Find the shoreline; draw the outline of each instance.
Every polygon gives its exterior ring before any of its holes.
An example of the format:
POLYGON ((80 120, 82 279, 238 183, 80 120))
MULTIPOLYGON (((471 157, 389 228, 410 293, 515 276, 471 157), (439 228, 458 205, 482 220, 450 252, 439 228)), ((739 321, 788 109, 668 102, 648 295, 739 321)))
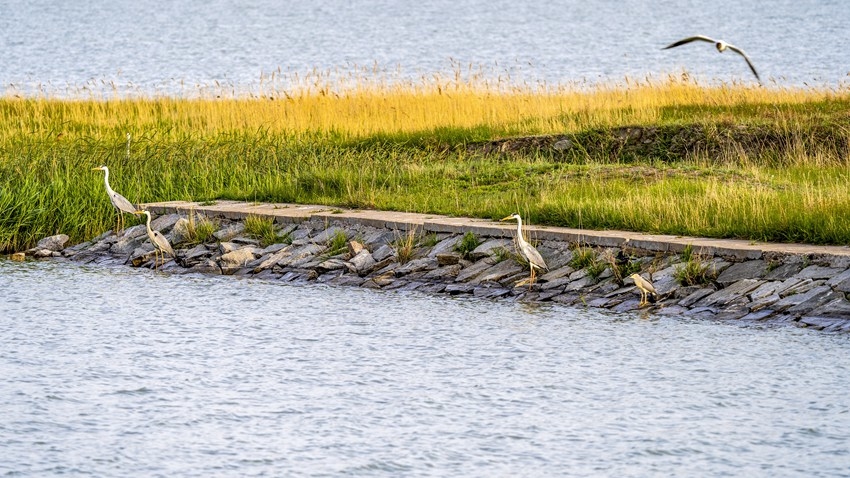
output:
MULTIPOLYGON (((255 204, 220 200, 213 205, 185 202, 150 203, 144 206, 159 215, 151 224, 173 241, 178 258, 160 265, 159 270, 171 273, 195 272, 258 277, 289 282, 306 281, 381 289, 413 289, 429 293, 468 294, 476 297, 597 307, 619 312, 645 311, 659 315, 773 325, 792 325, 850 333, 850 248, 649 235, 622 231, 593 231, 554 227, 532 226, 523 228, 526 237, 536 245, 550 267, 533 286, 515 284, 528 277, 528 270, 517 260, 514 247, 515 225, 487 220, 373 210, 346 210, 324 206, 285 204, 255 204), (188 222, 187 216, 214 221, 217 230, 208 242, 190 246, 180 245, 181 228, 188 222), (261 218, 274 226, 276 236, 287 241, 265 245, 245 232, 245 218, 261 218), (659 294, 657 303, 639 307, 640 294, 626 272, 636 271, 653 282, 659 294), (457 248, 470 232, 475 240, 474 247, 457 248)), ((120 238, 110 231, 93 240, 54 251, 36 248, 27 251, 34 256, 62 256, 81 263, 118 263, 151 268, 153 253, 142 224, 125 229, 120 238)))

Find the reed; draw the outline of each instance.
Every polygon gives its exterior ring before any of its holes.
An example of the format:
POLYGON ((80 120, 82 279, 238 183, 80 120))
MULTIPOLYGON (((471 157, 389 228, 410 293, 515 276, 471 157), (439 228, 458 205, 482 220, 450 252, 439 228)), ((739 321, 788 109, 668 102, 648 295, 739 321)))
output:
POLYGON ((507 88, 452 81, 412 85, 363 85, 279 94, 270 98, 189 99, 155 98, 77 100, 0 97, 0 250, 20 250, 44 236, 62 232, 81 242, 109 228, 114 218, 100 176, 90 171, 93 166, 108 164, 112 187, 134 202, 229 199, 320 204, 494 218, 520 209, 531 223, 602 229, 613 228, 672 234, 834 244, 850 244, 850 199, 846 193, 850 131, 846 125, 850 96, 845 90, 772 89, 730 85, 708 87, 672 79, 665 82, 635 82, 587 90, 564 88, 507 88), (471 147, 478 141, 542 134, 570 134, 578 146, 566 154, 532 150, 493 155, 471 147), (632 148, 617 141, 616 128, 638 125, 658 130, 652 148, 632 148), (729 143, 728 135, 742 128, 753 133, 746 142, 729 143), (133 137, 128 155, 126 133, 133 137))

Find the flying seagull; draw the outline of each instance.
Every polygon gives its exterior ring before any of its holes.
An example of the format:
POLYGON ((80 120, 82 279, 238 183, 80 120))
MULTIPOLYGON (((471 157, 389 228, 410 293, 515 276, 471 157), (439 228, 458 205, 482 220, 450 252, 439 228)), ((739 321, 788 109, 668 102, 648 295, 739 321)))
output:
POLYGON ((722 53, 724 50, 729 49, 741 55, 745 60, 756 78, 760 81, 759 75, 749 58, 743 50, 722 40, 717 40, 701 35, 697 35, 677 41, 663 48, 664 49, 668 49, 672 48, 695 41, 703 41, 713 43, 718 51, 722 53))

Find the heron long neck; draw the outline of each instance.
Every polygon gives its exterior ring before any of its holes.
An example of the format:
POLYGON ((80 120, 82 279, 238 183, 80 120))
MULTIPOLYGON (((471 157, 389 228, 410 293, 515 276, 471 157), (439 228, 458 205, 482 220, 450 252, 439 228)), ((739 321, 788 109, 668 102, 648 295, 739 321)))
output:
POLYGON ((153 235, 153 231, 151 227, 151 217, 149 213, 145 213, 146 219, 146 225, 147 233, 151 238, 153 235))
POLYGON ((107 191, 110 195, 114 192, 110 186, 110 185, 108 181, 109 171, 108 169, 104 169, 104 174, 105 172, 104 179, 105 187, 107 191))
POLYGON ((521 218, 517 217, 517 228, 518 238, 519 242, 524 240, 522 233, 522 222, 521 218))

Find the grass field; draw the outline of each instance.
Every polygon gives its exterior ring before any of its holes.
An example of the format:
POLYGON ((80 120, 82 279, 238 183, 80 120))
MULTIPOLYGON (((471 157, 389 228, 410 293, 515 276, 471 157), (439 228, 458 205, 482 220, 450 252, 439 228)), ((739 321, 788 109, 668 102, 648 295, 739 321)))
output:
POLYGON ((850 90, 775 89, 741 85, 703 86, 675 79, 655 82, 630 82, 595 89, 491 86, 481 82, 434 81, 416 85, 361 84, 343 89, 324 85, 261 97, 180 99, 158 98, 68 100, 49 98, 0 98, 0 251, 20 250, 47 235, 63 232, 79 242, 112 227, 114 216, 103 189, 103 173, 91 171, 93 166, 109 165, 111 186, 134 202, 228 199, 309 203, 495 218, 517 211, 536 224, 773 241, 850 245, 850 90), (510 147, 518 137, 537 137, 530 146, 510 147), (557 139, 568 139, 568 147, 559 151, 548 146, 557 139))

